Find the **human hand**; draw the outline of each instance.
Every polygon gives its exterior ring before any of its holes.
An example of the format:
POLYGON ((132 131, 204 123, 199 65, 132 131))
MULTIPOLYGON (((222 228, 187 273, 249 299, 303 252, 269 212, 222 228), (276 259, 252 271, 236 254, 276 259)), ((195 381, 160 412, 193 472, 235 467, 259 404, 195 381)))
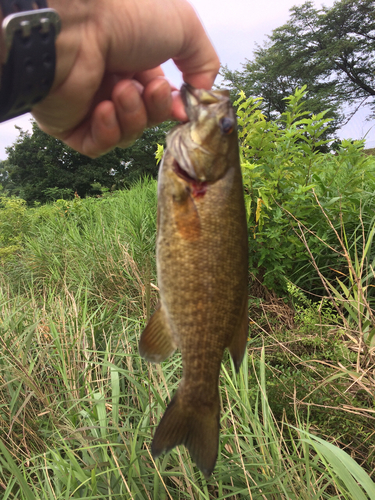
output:
POLYGON ((42 130, 62 140, 76 150, 90 157, 96 157, 117 146, 126 147, 133 143, 142 133, 145 128, 170 119, 187 120, 178 90, 170 85, 164 77, 160 64, 172 58, 182 73, 184 81, 196 87, 210 89, 219 69, 219 60, 193 8, 184 0, 73 0, 69 2, 62 0, 49 0, 49 6, 58 10, 62 20, 62 31, 57 40, 57 66, 54 84, 47 98, 33 108, 33 114, 42 130))

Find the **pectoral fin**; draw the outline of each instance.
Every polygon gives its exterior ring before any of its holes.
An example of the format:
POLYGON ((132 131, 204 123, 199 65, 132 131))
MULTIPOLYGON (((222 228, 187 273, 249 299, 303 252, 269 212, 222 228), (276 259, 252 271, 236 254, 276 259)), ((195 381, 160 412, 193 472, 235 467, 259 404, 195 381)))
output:
POLYGON ((241 312, 237 326, 231 342, 228 347, 237 372, 238 372, 246 349, 248 333, 248 300, 247 295, 243 302, 241 312))
POLYGON ((190 194, 182 201, 178 200, 173 202, 173 215, 177 230, 183 239, 188 240, 195 240, 199 238, 201 234, 201 227, 199 215, 191 194, 190 194))
POLYGON ((173 339, 173 335, 163 308, 162 306, 158 309, 157 309, 150 319, 146 327, 141 336, 139 344, 139 349, 140 355, 148 361, 155 363, 160 363, 170 356, 174 352, 177 347, 173 339))
POLYGON ((166 177, 168 184, 168 191, 172 196, 172 203, 171 207, 172 213, 172 218, 179 236, 185 240, 195 240, 201 236, 201 226, 199 214, 192 195, 192 189, 188 182, 176 173, 175 170, 182 171, 177 162, 172 157, 168 157, 168 161, 172 161, 174 168, 166 172, 166 177))

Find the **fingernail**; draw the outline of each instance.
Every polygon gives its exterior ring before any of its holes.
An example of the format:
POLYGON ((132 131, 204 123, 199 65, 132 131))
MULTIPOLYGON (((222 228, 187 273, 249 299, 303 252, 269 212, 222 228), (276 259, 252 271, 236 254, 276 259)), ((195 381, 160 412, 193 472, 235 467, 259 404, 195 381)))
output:
POLYGON ((137 92, 138 91, 140 95, 142 95, 144 90, 144 86, 137 80, 132 80, 132 84, 137 88, 137 92))

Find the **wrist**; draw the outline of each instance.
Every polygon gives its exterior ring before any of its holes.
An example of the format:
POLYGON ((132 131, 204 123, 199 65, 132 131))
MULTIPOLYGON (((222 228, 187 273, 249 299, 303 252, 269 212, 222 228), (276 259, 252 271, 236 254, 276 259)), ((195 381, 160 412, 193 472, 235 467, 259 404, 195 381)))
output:
POLYGON ((78 57, 82 39, 84 37, 85 27, 89 19, 92 6, 95 2, 91 0, 72 0, 68 2, 65 0, 48 0, 49 7, 57 11, 61 20, 61 31, 56 41, 56 66, 54 83, 51 90, 55 89, 65 81, 72 69, 78 57))

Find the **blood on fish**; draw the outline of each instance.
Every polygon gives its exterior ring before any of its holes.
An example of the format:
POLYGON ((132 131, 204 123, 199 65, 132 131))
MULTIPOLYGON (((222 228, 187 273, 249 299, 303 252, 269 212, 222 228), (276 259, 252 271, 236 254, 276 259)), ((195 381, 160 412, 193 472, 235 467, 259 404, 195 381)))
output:
POLYGON ((191 191, 194 198, 202 198, 206 194, 208 187, 208 183, 204 181, 200 182, 193 178, 184 170, 181 167, 175 159, 173 165, 175 173, 178 175, 189 183, 191 187, 191 191))
POLYGON ((200 183, 194 182, 192 186, 192 194, 194 198, 201 198, 206 194, 208 186, 207 187, 207 182, 202 182, 200 183))

